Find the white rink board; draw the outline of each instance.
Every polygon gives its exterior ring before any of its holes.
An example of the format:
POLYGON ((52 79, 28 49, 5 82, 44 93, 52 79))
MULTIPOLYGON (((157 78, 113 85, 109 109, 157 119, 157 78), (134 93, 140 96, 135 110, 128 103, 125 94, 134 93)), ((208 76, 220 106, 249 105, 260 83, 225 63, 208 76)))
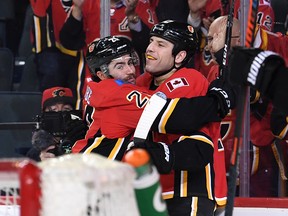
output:
MULTIPOLYGON (((235 207, 233 211, 233 216, 288 216, 288 209, 286 208, 262 208, 244 207, 235 207)), ((226 214, 223 212, 218 216, 223 216, 226 214)))
MULTIPOLYGON (((260 208, 242 207, 235 207, 233 211, 233 216, 245 216, 249 215, 258 216, 287 216, 288 214, 288 208, 260 208)), ((20 216, 20 207, 18 206, 0 205, 0 216, 20 216)), ((222 213, 217 215, 218 216, 224 216, 225 214, 223 211, 222 213)))
POLYGON ((20 206, 18 205, 0 205, 0 216, 20 216, 20 206))

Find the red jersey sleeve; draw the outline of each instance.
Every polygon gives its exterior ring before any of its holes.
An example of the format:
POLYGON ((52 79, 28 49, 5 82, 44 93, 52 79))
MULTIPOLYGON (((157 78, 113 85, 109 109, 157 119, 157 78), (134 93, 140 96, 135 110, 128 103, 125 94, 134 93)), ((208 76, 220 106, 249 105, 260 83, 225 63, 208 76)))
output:
MULTIPOLYGON (((273 9, 269 0, 259 0, 257 16, 257 20, 256 21, 259 26, 264 29, 269 31, 273 31, 275 17, 273 9)), ((240 0, 236 0, 235 3, 234 16, 238 18, 239 20, 240 16, 240 0)))
POLYGON ((254 45, 254 47, 260 48, 266 50, 270 50, 275 52, 281 55, 284 59, 286 63, 287 66, 288 64, 288 54, 287 50, 288 44, 288 36, 280 33, 275 33, 263 30, 264 29, 258 28, 257 32, 256 30, 256 35, 254 45))
POLYGON ((151 96, 149 91, 131 84, 124 84, 116 80, 112 79, 107 79, 109 80, 104 80, 99 83, 92 82, 88 84, 85 96, 85 100, 87 104, 95 108, 97 112, 101 112, 101 126, 100 126, 102 134, 109 138, 114 138, 125 137, 132 133, 136 127, 136 126, 144 108, 149 100, 151 96))

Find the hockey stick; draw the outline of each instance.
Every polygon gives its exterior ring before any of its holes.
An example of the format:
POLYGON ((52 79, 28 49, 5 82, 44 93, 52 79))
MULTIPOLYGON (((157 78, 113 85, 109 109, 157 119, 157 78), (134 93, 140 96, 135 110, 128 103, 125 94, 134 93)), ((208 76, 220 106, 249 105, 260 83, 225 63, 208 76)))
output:
MULTIPOLYGON (((137 200, 138 207, 140 215, 146 216, 155 215, 168 216, 166 204, 162 197, 161 192, 162 190, 159 181, 159 174, 157 171, 156 167, 148 162, 151 160, 147 150, 140 149, 133 149, 124 156, 124 161, 136 168, 135 169, 138 177, 135 180, 134 184, 135 193, 137 200), (148 200, 151 200, 151 202, 144 203, 148 200)), ((159 92, 153 94, 148 103, 145 107, 139 120, 134 133, 134 144, 143 144, 146 140, 149 133, 151 127, 156 118, 163 108, 167 102, 165 93, 159 92)))
MULTIPOLYGON (((249 93, 249 87, 240 87, 240 96, 238 99, 236 118, 234 137, 233 143, 233 147, 230 161, 229 172, 228 186, 227 203, 225 209, 225 216, 232 216, 233 214, 234 201, 236 190, 236 183, 238 175, 237 168, 238 168, 240 151, 240 147, 243 141, 244 116, 247 106, 247 97, 249 93)), ((258 0, 250 0, 248 16, 248 21, 246 33, 245 46, 250 47, 253 45, 254 39, 254 33, 256 25, 257 12, 258 6, 258 0)))
POLYGON ((152 125, 157 116, 165 105, 166 103, 166 96, 165 94, 161 92, 156 92, 158 93, 153 94, 148 103, 144 109, 142 114, 138 122, 136 129, 134 133, 134 144, 146 142, 145 141, 152 125))
POLYGON ((227 21, 226 29, 225 40, 223 56, 222 64, 222 68, 220 71, 219 76, 225 76, 226 72, 227 74, 228 66, 227 68, 228 53, 230 49, 231 41, 232 30, 233 24, 234 10, 235 0, 232 0, 230 7, 229 13, 227 21))

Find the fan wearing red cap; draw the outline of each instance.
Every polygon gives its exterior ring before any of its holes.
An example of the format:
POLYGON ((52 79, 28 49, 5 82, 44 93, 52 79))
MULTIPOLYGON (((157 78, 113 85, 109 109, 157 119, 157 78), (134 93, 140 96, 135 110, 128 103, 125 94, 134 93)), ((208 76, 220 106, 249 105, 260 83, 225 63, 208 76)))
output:
POLYGON ((75 99, 73 96, 71 89, 62 87, 54 87, 47 89, 43 92, 42 99, 42 110, 45 111, 72 111, 75 106, 75 99))
POLYGON ((37 161, 40 161, 67 153, 69 153, 69 149, 70 149, 76 140, 84 138, 87 128, 86 124, 81 118, 82 115, 80 110, 75 110, 75 105, 76 101, 72 93, 71 89, 63 87, 52 87, 44 91, 42 95, 42 111, 40 119, 40 127, 33 132, 32 139, 32 148, 27 154, 28 157, 37 161))

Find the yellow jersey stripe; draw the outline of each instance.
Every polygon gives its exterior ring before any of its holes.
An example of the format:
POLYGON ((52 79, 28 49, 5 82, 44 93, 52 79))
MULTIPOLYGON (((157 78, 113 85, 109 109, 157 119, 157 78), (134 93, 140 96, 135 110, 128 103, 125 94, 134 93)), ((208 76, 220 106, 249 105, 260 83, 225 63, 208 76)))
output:
POLYGON ((40 21, 38 17, 37 16, 33 16, 34 21, 35 35, 35 39, 36 53, 39 53, 41 50, 41 38, 40 25, 40 21))
POLYGON ((102 141, 105 137, 103 134, 101 137, 99 137, 95 138, 95 139, 91 146, 84 151, 84 154, 88 154, 92 152, 91 151, 95 148, 96 148, 100 145, 102 141))
POLYGON ((192 211, 191 212, 191 216, 197 216, 198 206, 198 197, 192 197, 191 209, 192 211))
POLYGON ((158 128, 160 133, 166 134, 166 130, 165 127, 169 118, 171 115, 176 106, 177 102, 178 104, 179 98, 175 99, 172 99, 169 104, 167 108, 162 116, 161 120, 160 121, 159 126, 158 128))
POLYGON ((111 152, 108 157, 108 159, 110 159, 114 160, 116 157, 118 153, 121 148, 122 145, 125 139, 123 138, 119 138, 117 141, 117 142, 111 152))
POLYGON ((187 186, 188 176, 188 172, 186 171, 181 171, 181 175, 180 190, 180 196, 183 197, 187 197, 188 191, 186 190, 188 190, 187 186))
POLYGON ((202 135, 193 135, 191 136, 181 136, 179 139, 179 141, 181 141, 185 139, 192 139, 199 140, 208 144, 210 144, 214 149, 214 145, 212 141, 208 138, 202 135))
POLYGON ((55 44, 58 49, 63 53, 68 55, 76 57, 77 56, 77 52, 79 52, 75 50, 71 50, 64 47, 63 45, 56 41, 55 44))
POLYGON ((213 197, 212 187, 211 189, 212 182, 210 172, 211 174, 211 168, 210 163, 205 167, 206 177, 206 185, 208 197, 211 200, 215 199, 213 197))

